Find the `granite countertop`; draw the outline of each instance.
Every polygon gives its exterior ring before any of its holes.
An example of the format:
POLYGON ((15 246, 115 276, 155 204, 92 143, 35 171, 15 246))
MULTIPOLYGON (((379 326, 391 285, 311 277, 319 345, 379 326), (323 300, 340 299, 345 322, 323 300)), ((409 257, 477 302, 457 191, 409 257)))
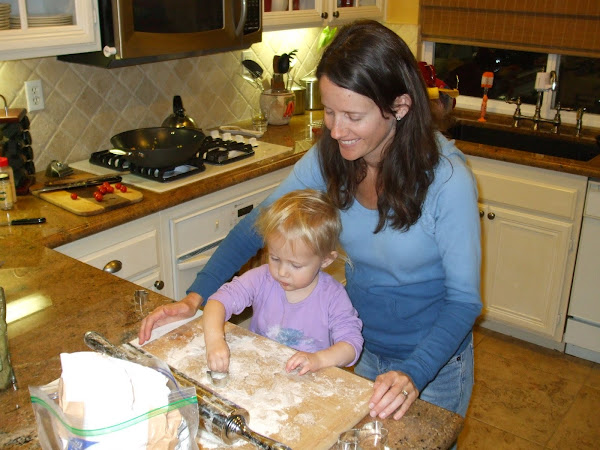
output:
MULTIPOLYGON (((136 336, 140 319, 136 314, 131 303, 136 285, 51 250, 56 247, 290 165, 294 164, 311 145, 312 139, 308 132, 309 115, 295 116, 289 126, 270 126, 263 140, 292 147, 293 151, 228 172, 228 176, 194 183, 165 194, 146 191, 142 202, 95 216, 77 216, 30 195, 21 197, 11 211, 0 213, 0 221, 29 217, 47 217, 47 223, 41 225, 0 227, 0 286, 4 287, 8 301, 28 298, 44 306, 41 310, 10 324, 8 328, 10 351, 19 386, 17 391, 8 390, 0 393, 0 447, 22 446, 39 449, 36 427, 27 386, 45 384, 60 377, 60 352, 89 351, 83 342, 83 334, 89 330, 98 331, 115 344, 127 342, 136 336)), ((401 448, 447 448, 462 428, 462 417, 418 399, 401 421, 384 420, 390 429, 390 446, 401 448)), ((600 156, 586 163, 457 141, 457 146, 467 154, 479 156, 593 177, 600 177, 600 156)), ((171 300, 159 294, 150 292, 150 309, 171 300)), ((313 112, 313 119, 322 119, 322 112, 313 112)), ((43 182, 45 177, 40 173, 37 181, 43 182)), ((241 126, 250 127, 250 123, 242 122, 241 126)))

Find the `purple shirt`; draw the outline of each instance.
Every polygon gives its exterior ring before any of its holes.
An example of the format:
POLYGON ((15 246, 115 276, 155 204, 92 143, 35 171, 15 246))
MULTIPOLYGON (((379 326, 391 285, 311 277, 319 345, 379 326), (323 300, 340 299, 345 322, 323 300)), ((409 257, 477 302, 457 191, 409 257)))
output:
POLYGON ((248 271, 224 285, 210 298, 221 302, 225 308, 227 321, 234 314, 240 314, 246 307, 253 306, 253 315, 249 329, 253 332, 298 350, 312 353, 325 349, 338 342, 348 342, 355 350, 355 358, 349 366, 355 364, 362 350, 363 338, 361 333, 362 323, 347 294, 344 286, 327 273, 320 271, 317 285, 308 297, 297 303, 289 303, 283 289, 270 274, 267 264, 248 271))

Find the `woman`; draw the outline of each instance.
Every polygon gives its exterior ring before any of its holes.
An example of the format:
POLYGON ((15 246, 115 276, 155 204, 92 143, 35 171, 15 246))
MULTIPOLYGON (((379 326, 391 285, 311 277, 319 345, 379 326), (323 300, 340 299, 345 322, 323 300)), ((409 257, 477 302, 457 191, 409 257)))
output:
MULTIPOLYGON (((479 222, 475 181, 461 152, 434 129, 426 89, 416 61, 405 43, 392 31, 375 21, 360 21, 342 28, 325 51, 317 68, 324 113, 324 130, 320 141, 297 163, 289 176, 265 202, 269 203, 291 190, 309 188, 326 190, 340 210, 343 228, 341 242, 353 265, 346 267, 347 291, 363 322, 364 350, 355 368, 356 373, 374 380, 374 392, 369 403, 372 417, 400 419, 417 397, 465 416, 473 384, 472 326, 481 309, 479 286, 480 261, 479 222)), ((201 303, 240 268, 264 244, 251 225, 255 219, 255 211, 233 229, 195 281, 182 301, 156 310, 142 322, 140 342, 147 340, 153 327, 194 314, 201 303)))

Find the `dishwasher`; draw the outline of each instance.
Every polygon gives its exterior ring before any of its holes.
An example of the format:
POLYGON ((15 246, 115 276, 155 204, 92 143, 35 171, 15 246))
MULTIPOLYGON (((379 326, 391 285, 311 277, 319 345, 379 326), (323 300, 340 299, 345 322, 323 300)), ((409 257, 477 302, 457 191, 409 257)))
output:
POLYGON ((600 180, 589 180, 585 204, 583 221, 571 293, 564 339, 566 353, 600 363, 600 272, 598 264, 598 256, 600 252, 600 180))

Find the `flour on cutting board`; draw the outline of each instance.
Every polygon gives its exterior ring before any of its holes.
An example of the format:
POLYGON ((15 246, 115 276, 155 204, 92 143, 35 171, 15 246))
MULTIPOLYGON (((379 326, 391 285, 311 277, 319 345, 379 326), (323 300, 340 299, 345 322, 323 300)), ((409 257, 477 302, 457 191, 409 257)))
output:
MULTIPOLYGON (((143 347, 148 351, 217 393, 247 410, 250 416, 249 427, 254 431, 285 443, 293 448, 303 448, 310 441, 310 448, 330 448, 339 433, 351 427, 368 413, 367 401, 372 391, 372 383, 340 369, 331 368, 315 373, 301 376, 284 371, 286 362, 294 354, 294 350, 230 324, 226 324, 226 338, 231 351, 229 377, 226 386, 213 386, 208 379, 204 340, 200 318, 143 347), (317 444, 313 445, 312 439, 316 439, 317 444)), ((223 444, 206 433, 201 433, 202 448, 222 448, 223 444)), ((242 441, 237 441, 236 446, 249 445, 242 441)))

